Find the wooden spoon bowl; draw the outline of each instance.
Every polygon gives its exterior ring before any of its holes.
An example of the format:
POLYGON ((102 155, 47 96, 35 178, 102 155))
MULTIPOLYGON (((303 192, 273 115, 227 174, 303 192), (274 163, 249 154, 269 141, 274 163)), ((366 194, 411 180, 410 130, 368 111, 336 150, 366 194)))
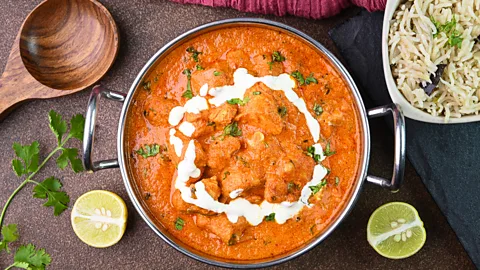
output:
POLYGON ((4 72, 0 81, 0 120, 10 111, 13 106, 30 99, 49 98, 67 95, 86 88, 98 81, 111 67, 117 55, 119 39, 116 25, 111 15, 105 7, 95 0, 48 0, 39 4, 29 15, 25 20, 14 44, 4 72))

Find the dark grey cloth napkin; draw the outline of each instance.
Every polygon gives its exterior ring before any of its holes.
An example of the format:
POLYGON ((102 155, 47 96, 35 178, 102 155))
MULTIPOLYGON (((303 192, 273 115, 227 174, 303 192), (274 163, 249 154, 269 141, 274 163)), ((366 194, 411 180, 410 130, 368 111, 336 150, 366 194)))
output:
MULTIPOLYGON (((407 156, 442 211, 476 266, 480 269, 480 123, 448 125, 429 124, 408 119, 406 123, 407 133, 407 156)), ((383 105, 391 102, 383 75, 381 48, 381 37, 383 16, 383 12, 371 13, 362 11, 358 16, 333 29, 329 34, 339 49, 350 71, 362 93, 363 98, 367 100, 367 107, 371 105, 383 105)))

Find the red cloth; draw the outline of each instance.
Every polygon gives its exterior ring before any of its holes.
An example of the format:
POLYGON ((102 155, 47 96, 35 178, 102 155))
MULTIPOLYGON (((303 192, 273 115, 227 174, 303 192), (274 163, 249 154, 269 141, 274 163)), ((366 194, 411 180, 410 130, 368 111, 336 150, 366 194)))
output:
POLYGON ((234 8, 241 11, 248 12, 266 14, 273 14, 279 16, 283 16, 287 14, 309 18, 317 19, 329 17, 337 14, 343 9, 353 4, 365 8, 369 11, 385 10, 386 0, 171 0, 175 2, 191 4, 199 4, 214 7, 227 7, 234 8))

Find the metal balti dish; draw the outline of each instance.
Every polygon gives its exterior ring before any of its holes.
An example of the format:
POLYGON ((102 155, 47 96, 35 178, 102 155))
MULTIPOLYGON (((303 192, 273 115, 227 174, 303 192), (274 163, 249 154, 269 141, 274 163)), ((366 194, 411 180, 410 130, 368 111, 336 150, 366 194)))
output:
POLYGON ((218 21, 202 25, 183 34, 167 44, 156 53, 146 64, 140 72, 133 83, 128 94, 108 90, 100 86, 94 87, 88 104, 83 145, 85 168, 90 171, 120 167, 125 186, 130 198, 139 214, 156 234, 175 249, 199 261, 218 266, 239 268, 262 267, 271 266, 288 261, 305 253, 323 241, 340 223, 348 214, 353 207, 359 195, 364 180, 394 191, 399 188, 404 175, 405 153, 405 127, 403 114, 396 104, 391 104, 366 111, 358 90, 353 80, 339 60, 319 43, 305 34, 284 24, 262 19, 242 18, 218 21), (227 28, 233 26, 250 26, 261 27, 283 32, 298 38, 321 53, 337 71, 351 90, 355 101, 362 131, 361 138, 362 146, 360 158, 361 162, 357 174, 357 178, 344 206, 330 225, 320 234, 302 246, 287 253, 261 260, 228 260, 203 253, 187 246, 167 232, 162 225, 151 213, 142 200, 142 196, 128 168, 127 163, 129 156, 125 151, 125 143, 124 139, 126 119, 132 101, 135 94, 141 87, 142 80, 168 53, 181 44, 200 34, 222 28, 227 28), (367 175, 367 171, 370 153, 370 132, 367 119, 383 116, 390 113, 393 115, 395 139, 394 166, 392 178, 389 180, 374 176, 367 175), (92 162, 92 153, 97 106, 97 102, 101 95, 112 100, 123 102, 123 106, 118 126, 118 136, 117 143, 118 159, 92 162))

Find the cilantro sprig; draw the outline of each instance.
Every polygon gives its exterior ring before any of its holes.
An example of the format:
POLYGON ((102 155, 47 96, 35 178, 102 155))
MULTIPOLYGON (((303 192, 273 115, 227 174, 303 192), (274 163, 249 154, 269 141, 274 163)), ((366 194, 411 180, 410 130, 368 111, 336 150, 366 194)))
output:
MULTIPOLYGON (((56 163, 60 169, 64 169, 69 165, 75 173, 83 171, 83 166, 81 161, 78 157, 78 149, 65 147, 72 137, 81 141, 83 137, 85 118, 79 114, 72 117, 70 121, 70 131, 66 122, 61 115, 52 110, 49 113, 49 126, 56 139, 56 146, 40 163, 40 145, 38 141, 35 141, 30 144, 23 145, 19 143, 13 143, 13 149, 16 156, 12 161, 12 169, 18 177, 26 176, 22 183, 14 190, 7 200, 0 215, 0 224, 1 232, 0 251, 5 250, 8 254, 10 251, 9 244, 16 241, 19 237, 16 223, 2 226, 8 208, 15 196, 28 184, 34 184, 33 197, 47 200, 44 204, 44 206, 53 208, 54 215, 57 216, 67 209, 70 201, 69 197, 65 192, 61 191, 62 183, 56 178, 52 176, 42 181, 33 180, 35 176, 46 164, 51 159, 59 152, 56 163)), ((18 248, 14 257, 14 263, 6 268, 9 269, 14 267, 26 269, 43 269, 50 264, 51 259, 44 249, 36 249, 34 245, 28 244, 18 248)))
POLYGON ((456 18, 454 14, 452 20, 447 22, 443 25, 436 21, 433 16, 430 16, 430 19, 434 25, 436 29, 436 33, 432 35, 434 38, 438 36, 441 32, 443 32, 447 35, 448 39, 448 44, 453 47, 457 46, 455 47, 461 48, 461 47, 463 40, 460 33, 456 30, 455 30, 457 22, 456 18))

